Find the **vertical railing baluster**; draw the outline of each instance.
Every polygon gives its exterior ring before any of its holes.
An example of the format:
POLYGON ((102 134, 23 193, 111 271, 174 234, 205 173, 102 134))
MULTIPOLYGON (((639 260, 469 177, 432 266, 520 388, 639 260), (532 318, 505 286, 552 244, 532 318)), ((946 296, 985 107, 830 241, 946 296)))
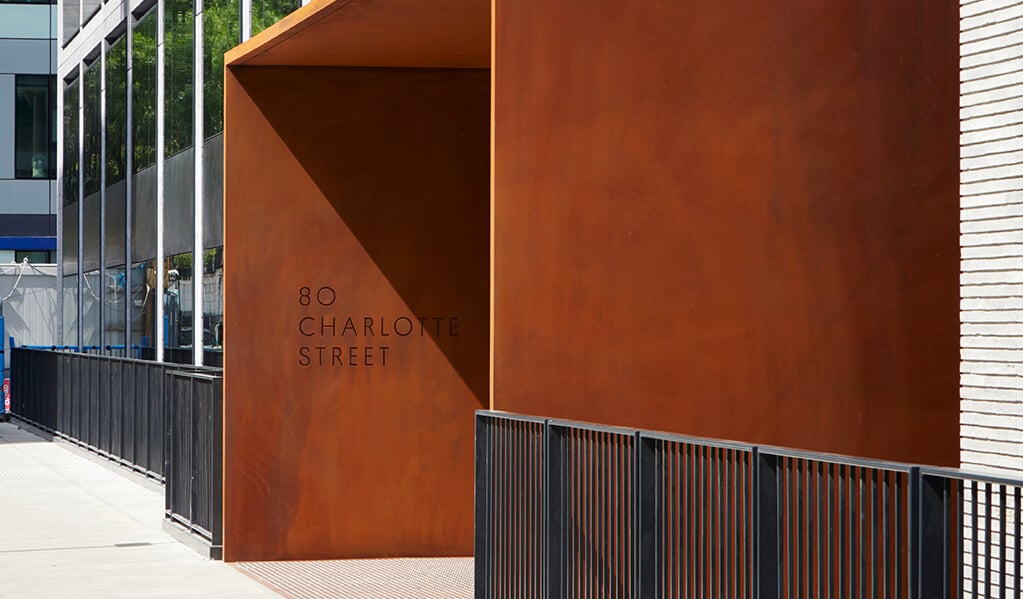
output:
POLYGON ((598 442, 595 448, 597 453, 597 532, 598 541, 596 545, 597 553, 597 580, 596 593, 597 597, 607 597, 607 587, 609 579, 609 572, 607 566, 606 550, 608 543, 608 530, 606 524, 606 516, 608 508, 607 494, 608 482, 608 474, 606 458, 607 447, 609 443, 609 433, 601 430, 597 435, 598 442))
POLYGON ((803 543, 805 582, 802 587, 805 589, 803 597, 812 598, 813 586, 812 547, 812 534, 814 523, 815 511, 811 503, 812 492, 811 479, 811 472, 813 468, 813 462, 809 460, 803 460, 804 488, 803 504, 805 508, 803 517, 804 525, 804 536, 803 543))
POLYGON ((824 514, 822 496, 822 492, 824 473, 824 462, 817 460, 814 467, 815 485, 816 509, 816 543, 815 547, 816 551, 816 599, 824 599, 825 595, 825 568, 823 562, 823 548, 822 548, 824 536, 823 532, 824 528, 824 514))
POLYGON ((617 545, 619 552, 617 567, 619 574, 619 585, 620 591, 618 595, 620 599, 629 596, 627 583, 628 583, 625 564, 627 555, 625 544, 627 538, 625 532, 625 510, 628 488, 625 477, 626 468, 625 455, 626 439, 620 439, 617 449, 619 502, 618 509, 618 527, 619 541, 617 545))
POLYGON ((710 560, 710 585, 711 597, 721 597, 721 559, 720 544, 721 498, 721 474, 720 469, 721 461, 718 455, 718 448, 709 447, 708 465, 710 469, 711 482, 708 491, 710 495, 710 538, 709 542, 710 560))
POLYGON ((827 478, 825 484, 826 488, 827 510, 827 544, 826 548, 827 564, 827 582, 826 587, 827 593, 827 597, 836 597, 835 593, 834 550, 835 537, 834 532, 835 512, 834 489, 836 488, 835 467, 834 463, 827 463, 827 478))
POLYGON ((857 468, 857 480, 858 492, 856 517, 857 521, 857 542, 859 571, 858 582, 858 595, 859 599, 865 599, 867 592, 866 570, 868 558, 868 552, 866 548, 866 525, 868 518, 865 493, 866 493, 866 469, 862 466, 857 468))
POLYGON ((791 598, 795 597, 793 590, 795 584, 794 575, 798 557, 793 555, 795 542, 793 533, 794 505, 796 499, 794 493, 799 491, 793 489, 795 484, 793 479, 799 479, 794 474, 794 458, 787 457, 781 459, 781 468, 784 478, 783 492, 784 496, 784 516, 786 524, 784 537, 785 557, 786 566, 785 589, 786 597, 791 598))
POLYGON ((705 498, 707 486, 706 479, 705 447, 696 444, 697 464, 699 476, 699 482, 696 486, 698 529, 698 542, 697 549, 699 560, 697 587, 704 588, 707 583, 706 564, 707 549, 705 532, 706 510, 706 502, 705 498))
POLYGON ((671 564, 674 551, 674 536, 676 529, 676 514, 673 508, 674 486, 670 477, 674 456, 673 451, 666 450, 667 443, 663 441, 656 441, 655 450, 658 457, 656 461, 659 466, 657 480, 659 487, 656 492, 656 496, 661 499, 658 511, 660 518, 655 529, 656 538, 655 543, 660 556, 655 561, 657 587, 654 594, 659 597, 669 596, 673 589, 671 564))
POLYGON ((878 536, 877 532, 878 520, 878 504, 877 500, 878 480, 878 473, 877 469, 872 468, 870 472, 869 488, 870 504, 870 556, 871 568, 870 587, 873 599, 878 597, 878 557, 877 544, 878 536))
POLYGON ((890 581, 891 565, 889 561, 890 525, 890 485, 891 471, 884 469, 881 482, 882 490, 882 563, 884 567, 882 578, 882 599, 888 599, 890 590, 890 581))
POLYGON ((515 529, 514 515, 515 511, 514 492, 514 441, 513 428, 510 422, 506 421, 503 427, 505 462, 505 469, 504 473, 505 483, 504 494, 507 506, 504 516, 504 561, 502 571, 502 577, 504 585, 504 592, 503 596, 508 598, 513 597, 514 571, 514 546, 513 537, 515 529))
POLYGON ((1014 580, 1014 593, 1015 599, 1020 599, 1023 592, 1021 588, 1023 585, 1023 547, 1020 546, 1023 539, 1023 511, 1021 511, 1021 486, 1015 486, 1014 491, 1014 521, 1015 525, 1014 538, 1015 557, 1014 580))
POLYGON ((662 469, 660 461, 663 457, 656 450, 656 441, 649 438, 637 437, 635 448, 638 454, 638 486, 639 510, 638 543, 639 577, 639 597, 658 597, 656 588, 657 572, 657 561, 661 556, 657 556, 656 528, 658 527, 657 516, 661 509, 660 503, 664 500, 657 494, 656 483, 658 471, 662 469))
POLYGON ((737 531, 736 523, 737 515, 734 490, 736 474, 734 450, 728 449, 725 451, 726 509, 726 534, 725 538, 726 558, 726 580, 727 584, 725 596, 730 599, 736 597, 736 577, 737 569, 735 561, 736 554, 735 549, 737 545, 735 535, 737 531))
POLYGON ((978 505, 979 501, 978 488, 978 482, 974 480, 971 486, 971 537, 972 545, 971 566, 972 588, 974 598, 978 597, 979 589, 979 541, 978 526, 979 522, 978 505))
POLYGON ((991 534, 992 512, 992 487, 991 483, 985 483, 985 490, 984 494, 985 500, 984 526, 985 534, 985 545, 984 549, 985 559, 985 589, 986 597, 992 597, 991 590, 991 534))
POLYGON ((999 558, 999 598, 1004 598, 1006 595, 1006 571, 1007 567, 1006 552, 1006 525, 1008 521, 1006 513, 1006 486, 1000 483, 999 488, 999 558))
POLYGON ((943 581, 943 599, 951 599, 952 588, 951 579, 952 575, 951 560, 952 530, 951 499, 950 495, 951 483, 950 479, 943 479, 941 484, 942 504, 942 510, 941 519, 945 532, 942 536, 942 546, 941 563, 945 573, 943 581))
POLYGON ((788 596, 799 599, 803 599, 802 595, 804 574, 802 557, 803 522, 804 508, 802 478, 803 459, 789 458, 789 467, 787 471, 792 489, 791 509, 787 511, 790 524, 788 542, 790 549, 788 554, 794 563, 790 569, 790 575, 788 596), (794 570, 795 576, 791 577, 794 570))
POLYGON ((698 572, 699 574, 698 564, 700 549, 698 544, 697 501, 698 449, 694 444, 687 444, 686 450, 689 463, 689 477, 687 481, 688 510, 687 517, 688 521, 687 534, 688 552, 691 557, 690 559, 688 577, 690 585, 690 597, 697 598, 698 572))
POLYGON ((916 506, 911 528, 916 531, 911 540, 915 545, 911 546, 913 576, 916 581, 917 596, 947 599, 948 593, 949 572, 947 554, 947 548, 951 532, 951 528, 946 517, 947 511, 947 494, 943 491, 948 479, 927 475, 921 475, 914 469, 911 475, 917 477, 917 491, 913 502, 916 506))
POLYGON ((569 596, 578 596, 581 592, 580 582, 581 562, 581 538, 582 524, 581 501, 581 473, 582 463, 581 440, 581 431, 573 429, 568 432, 572 448, 571 468, 572 478, 571 492, 572 515, 568 523, 570 528, 569 535, 571 549, 567 556, 567 565, 566 572, 569 584, 569 596))
POLYGON ((475 531, 474 568, 475 572, 474 587, 475 596, 485 598, 488 579, 486 569, 490 546, 483 523, 486 522, 488 513, 486 501, 489 489, 489 471, 487 462, 489 443, 487 421, 488 417, 477 413, 475 422, 475 531))
POLYGON ((847 467, 839 464, 837 480, 838 510, 836 517, 836 523, 839 529, 839 541, 838 545, 839 551, 838 597, 848 597, 847 579, 848 575, 848 565, 847 556, 848 552, 847 541, 848 508, 847 503, 847 494, 845 490, 847 486, 847 467))
POLYGON ((748 549, 748 536, 747 532, 751 527, 751 517, 747 500, 747 482, 750 471, 747 452, 744 450, 739 453, 740 461, 740 471, 738 495, 740 499, 740 510, 741 516, 740 521, 739 552, 741 592, 741 596, 751 598, 753 594, 751 583, 752 557, 748 549))
POLYGON ((778 464, 781 459, 760 452, 758 448, 753 448, 752 456, 753 478, 753 507, 752 518, 754 535, 755 595, 760 598, 779 597, 781 593, 781 581, 779 576, 780 538, 778 494, 779 490, 778 464))
POLYGON ((957 548, 956 554, 957 558, 956 571, 957 591, 956 596, 962 598, 965 593, 964 568, 964 556, 965 548, 964 525, 965 517, 964 504, 965 486, 962 480, 956 481, 957 509, 956 513, 957 519, 957 532, 956 536, 957 548))
POLYGON ((689 557, 686 548, 686 475, 688 470, 684 444, 677 442, 673 442, 676 459, 676 468, 674 474, 674 479, 676 491, 677 531, 677 555, 675 567, 676 585, 675 597, 681 599, 686 594, 686 584, 687 570, 686 561, 689 557))

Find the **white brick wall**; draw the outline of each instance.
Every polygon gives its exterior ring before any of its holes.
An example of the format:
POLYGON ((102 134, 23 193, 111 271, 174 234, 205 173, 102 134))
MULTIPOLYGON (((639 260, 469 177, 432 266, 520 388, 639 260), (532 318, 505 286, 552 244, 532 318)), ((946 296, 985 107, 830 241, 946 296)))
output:
POLYGON ((965 0, 960 2, 961 234, 961 461, 964 468, 1011 475, 1023 475, 1023 0, 965 0))

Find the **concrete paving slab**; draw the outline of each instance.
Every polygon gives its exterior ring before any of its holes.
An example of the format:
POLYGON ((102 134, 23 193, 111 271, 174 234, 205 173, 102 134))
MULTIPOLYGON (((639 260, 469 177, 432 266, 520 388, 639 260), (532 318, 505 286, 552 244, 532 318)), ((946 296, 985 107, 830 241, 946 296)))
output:
POLYGON ((279 597, 276 593, 225 563, 205 559, 161 530, 165 500, 161 491, 133 480, 129 473, 122 474, 17 427, 15 423, 0 424, 0 599, 42 598, 251 597, 279 597))

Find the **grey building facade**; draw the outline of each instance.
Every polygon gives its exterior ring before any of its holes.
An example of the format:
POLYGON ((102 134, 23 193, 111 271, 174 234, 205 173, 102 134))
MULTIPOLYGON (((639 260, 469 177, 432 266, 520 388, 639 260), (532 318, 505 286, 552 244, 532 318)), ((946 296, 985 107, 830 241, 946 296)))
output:
POLYGON ((223 53, 302 5, 298 0, 81 0, 61 3, 57 103, 60 116, 58 147, 61 303, 63 343, 86 351, 196 364, 219 365, 223 338, 223 53))
POLYGON ((20 262, 26 258, 35 263, 53 262, 56 254, 57 234, 56 181, 56 149, 57 145, 55 89, 57 55, 56 40, 57 6, 46 0, 0 0, 0 263, 20 262))

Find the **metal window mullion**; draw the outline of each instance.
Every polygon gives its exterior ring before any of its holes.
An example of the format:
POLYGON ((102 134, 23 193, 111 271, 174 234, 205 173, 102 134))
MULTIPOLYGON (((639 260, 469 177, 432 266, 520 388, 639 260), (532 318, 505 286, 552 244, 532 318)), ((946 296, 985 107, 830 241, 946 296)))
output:
POLYGON ((133 228, 133 219, 132 200, 134 191, 133 156, 134 149, 133 114, 133 45, 134 19, 130 18, 127 26, 125 36, 126 40, 125 113, 125 162, 124 166, 125 188, 125 244, 124 248, 125 288, 124 292, 125 302, 123 317, 125 328, 125 335, 124 339, 125 351, 124 357, 128 358, 132 357, 131 351, 132 339, 132 323, 131 318, 132 302, 131 291, 133 228))
POLYGON ((99 346, 101 355, 105 352, 106 342, 105 330, 106 326, 106 252, 105 248, 106 242, 106 132, 106 89, 107 79, 106 75, 108 42, 104 41, 101 45, 99 61, 100 69, 100 154, 99 158, 100 174, 100 201, 99 224, 100 231, 98 253, 99 251, 99 346))
POLYGON ((204 261, 203 257, 204 155, 205 144, 203 115, 204 97, 204 78, 203 51, 204 43, 203 0, 195 0, 193 76, 193 120, 194 191, 193 195, 194 235, 192 282, 193 299, 192 306, 192 331, 193 363, 198 366, 203 365, 204 335, 203 310, 203 279, 204 261))
POLYGON ((156 237, 155 260, 156 284, 154 292, 155 313, 154 334, 155 360, 162 363, 164 356, 163 348, 164 340, 163 322, 164 314, 163 300, 164 296, 164 246, 164 232, 165 140, 165 18, 165 1, 161 0, 157 6, 157 43, 156 47, 157 57, 157 97, 156 116, 157 120, 156 161, 157 190, 156 197, 156 237))
POLYGON ((56 122, 57 116, 55 116, 54 125, 57 130, 57 149, 56 156, 57 164, 56 193, 57 201, 55 206, 57 215, 57 272, 58 278, 57 287, 58 291, 56 304, 59 324, 56 338, 58 344, 64 344, 65 315, 63 303, 64 289, 64 236, 63 232, 64 218, 64 192, 63 185, 65 177, 64 172, 64 129, 63 125, 64 113, 65 79, 58 77, 54 83, 57 87, 54 91, 60 123, 56 122))
POLYGON ((77 277, 76 300, 76 351, 81 351, 83 336, 83 294, 84 280, 83 276, 84 252, 84 132, 84 99, 85 75, 81 63, 78 61, 78 96, 77 100, 78 128, 77 152, 78 162, 78 224, 78 246, 76 279, 77 277))
POLYGON ((251 0, 240 0, 239 4, 241 31, 241 42, 247 41, 251 36, 252 21, 251 18, 251 0))

